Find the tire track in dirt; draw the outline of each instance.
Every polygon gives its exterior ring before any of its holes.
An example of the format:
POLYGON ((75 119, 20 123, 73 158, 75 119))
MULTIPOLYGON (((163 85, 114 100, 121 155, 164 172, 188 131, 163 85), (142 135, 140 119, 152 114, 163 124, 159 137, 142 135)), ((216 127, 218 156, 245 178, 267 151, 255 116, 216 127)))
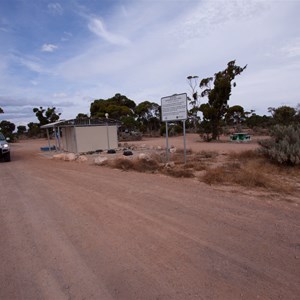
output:
POLYGON ((39 156, 28 147, 23 151, 21 146, 15 155, 18 159, 10 165, 2 164, 0 187, 4 194, 1 198, 0 255, 4 272, 0 276, 0 298, 47 299, 54 295, 56 299, 237 299, 253 299, 259 296, 266 299, 297 299, 300 292, 299 287, 300 271, 297 256, 300 250, 295 246, 299 241, 299 209, 286 203, 268 203, 260 199, 229 193, 222 193, 192 180, 182 180, 162 176, 125 172, 82 164, 53 161, 39 156))

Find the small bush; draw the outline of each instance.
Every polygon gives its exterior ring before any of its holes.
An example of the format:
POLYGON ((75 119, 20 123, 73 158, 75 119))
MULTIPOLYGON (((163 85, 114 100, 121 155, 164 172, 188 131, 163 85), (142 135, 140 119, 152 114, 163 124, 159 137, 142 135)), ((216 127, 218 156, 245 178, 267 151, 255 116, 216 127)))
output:
POLYGON ((208 169, 204 176, 202 177, 202 181, 210 185, 213 184, 222 184, 226 182, 225 175, 226 177, 226 170, 222 167, 218 167, 216 168, 208 169))
POLYGON ((159 164, 156 160, 152 159, 135 159, 133 162, 133 169, 139 172, 154 172, 158 170, 159 168, 159 164))
POLYGON ((254 168, 249 167, 245 169, 238 166, 227 164, 219 167, 207 170, 206 174, 202 177, 202 181, 208 184, 235 184, 246 187, 251 188, 256 188, 256 187, 273 190, 275 192, 285 193, 289 193, 293 191, 293 188, 290 184, 282 182, 282 181, 263 172, 258 168, 254 168))
POLYGON ((194 173, 192 169, 187 169, 183 167, 174 167, 176 168, 165 169, 161 172, 167 175, 179 178, 182 177, 188 178, 192 178, 194 177, 194 173))
POLYGON ((133 169, 133 163, 131 159, 123 158, 118 158, 116 159, 107 161, 107 165, 108 165, 114 168, 121 169, 126 171, 132 169, 133 169))
POLYGON ((232 171, 236 170, 241 169, 241 163, 238 161, 232 161, 234 162, 229 162, 224 165, 228 170, 232 170, 232 171))
POLYGON ((265 155, 275 162, 280 164, 295 165, 300 165, 300 125, 294 126, 284 126, 276 125, 271 132, 271 139, 259 141, 261 147, 260 151, 265 155))
POLYGON ((203 151, 199 152, 195 154, 195 158, 204 159, 213 159, 217 157, 218 155, 218 153, 214 151, 203 151))
POLYGON ((196 171, 202 171, 207 169, 207 167, 203 162, 199 161, 191 161, 187 162, 184 166, 184 168, 189 169, 194 169, 196 171))
POLYGON ((134 170, 140 172, 154 172, 158 170, 160 166, 158 162, 152 159, 136 159, 120 158, 116 158, 118 159, 108 160, 106 163, 108 166, 126 171, 130 170, 134 170))
MULTIPOLYGON (((176 153, 180 154, 184 154, 184 149, 180 148, 179 147, 176 151, 176 153)), ((192 149, 188 148, 187 150, 186 148, 186 153, 187 155, 191 155, 193 153, 192 149)))
POLYGON ((228 154, 229 159, 238 159, 236 160, 246 161, 252 159, 260 158, 263 156, 258 151, 254 150, 245 150, 247 151, 237 152, 232 152, 228 154))
POLYGON ((270 188, 272 189, 275 185, 273 181, 268 175, 264 174, 263 174, 258 170, 252 170, 242 169, 235 174, 233 174, 232 179, 233 182, 242 186, 249 187, 255 187, 270 188))

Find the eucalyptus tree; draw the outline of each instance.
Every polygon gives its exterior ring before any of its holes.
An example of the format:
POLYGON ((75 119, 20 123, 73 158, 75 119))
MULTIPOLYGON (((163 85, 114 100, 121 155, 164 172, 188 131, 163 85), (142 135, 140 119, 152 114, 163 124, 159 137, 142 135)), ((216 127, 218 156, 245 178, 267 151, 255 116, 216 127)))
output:
POLYGON ((16 127, 14 123, 11 122, 6 120, 2 120, 0 123, 0 130, 4 135, 4 136, 8 137, 13 140, 13 133, 16 127))
POLYGON ((118 93, 113 96, 113 97, 106 99, 100 99, 94 100, 91 104, 90 109, 91 117, 100 117, 104 118, 106 113, 108 113, 110 118, 112 118, 120 120, 122 117, 127 116, 132 116, 134 113, 134 109, 136 106, 135 102, 124 95, 118 93))
POLYGON ((241 125, 246 119, 246 115, 247 113, 245 112, 243 107, 239 105, 235 105, 233 106, 228 108, 228 109, 225 116, 226 123, 229 125, 231 125, 235 126, 237 131, 241 131, 241 125))
POLYGON ((196 129, 198 124, 199 124, 200 117, 198 115, 200 103, 200 98, 197 91, 199 77, 196 75, 191 76, 191 75, 187 77, 188 86, 189 85, 190 86, 192 94, 192 98, 188 97, 190 108, 188 112, 189 120, 190 124, 196 129))
POLYGON ((209 124, 210 131, 212 135, 212 139, 215 140, 219 137, 221 123, 228 109, 228 102, 230 98, 232 89, 237 84, 233 80, 245 70, 247 66, 241 67, 236 65, 235 60, 228 62, 227 67, 225 70, 215 73, 213 77, 210 77, 202 79, 199 86, 203 90, 201 93, 201 97, 208 97, 208 102, 200 105, 200 110, 203 114, 204 121, 209 124))
POLYGON ((57 113, 55 107, 53 107, 45 109, 42 107, 38 107, 40 108, 33 108, 33 112, 34 112, 39 121, 39 124, 40 126, 55 122, 59 120, 61 113, 57 113))
POLYGON ((143 101, 136 106, 135 111, 135 112, 141 131, 158 131, 160 128, 160 116, 161 110, 160 105, 154 102, 147 101, 143 101))
POLYGON ((20 126, 17 126, 17 133, 18 135, 22 135, 26 133, 26 126, 22 125, 18 125, 20 126))
POLYGON ((289 125, 295 122, 296 120, 297 111, 295 108, 288 106, 281 106, 277 108, 269 107, 268 110, 272 115, 275 124, 284 125, 289 125))

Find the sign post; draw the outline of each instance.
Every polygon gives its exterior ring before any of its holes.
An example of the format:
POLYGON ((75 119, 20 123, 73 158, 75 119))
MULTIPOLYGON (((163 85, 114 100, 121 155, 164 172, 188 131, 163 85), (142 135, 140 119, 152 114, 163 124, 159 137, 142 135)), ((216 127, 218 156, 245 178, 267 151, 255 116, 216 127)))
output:
POLYGON ((187 96, 186 92, 181 94, 174 94, 174 95, 161 98, 161 106, 162 118, 162 122, 166 122, 166 140, 167 162, 169 158, 168 140, 168 122, 171 121, 183 121, 184 146, 184 161, 186 164, 186 138, 185 125, 185 121, 187 118, 187 96))
POLYGON ((106 120, 107 118, 106 124, 107 138, 108 150, 110 150, 109 134, 108 121, 108 119, 109 115, 110 114, 106 113, 105 114, 106 120))
POLYGON ((184 164, 186 164, 186 131, 185 122, 187 121, 183 120, 183 128, 184 142, 184 164))
POLYGON ((166 122, 166 156, 167 162, 169 159, 169 153, 168 138, 168 122, 166 122))

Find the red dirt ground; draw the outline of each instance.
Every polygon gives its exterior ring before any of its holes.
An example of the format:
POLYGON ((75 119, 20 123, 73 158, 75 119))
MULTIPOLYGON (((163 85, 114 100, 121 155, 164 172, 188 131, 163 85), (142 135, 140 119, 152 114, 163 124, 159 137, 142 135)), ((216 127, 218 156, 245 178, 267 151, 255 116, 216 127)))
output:
MULTIPOLYGON (((217 190, 194 179, 179 179, 156 174, 144 174, 104 168, 84 163, 56 161, 50 159, 39 151, 40 145, 46 145, 46 141, 25 141, 13 145, 12 162, 0 164, 0 299, 300 299, 300 221, 298 204, 273 200, 268 197, 260 197, 217 190)), ((234 145, 234 150, 246 147, 255 147, 255 143, 234 145)), ((200 147, 203 151, 204 143, 199 143, 195 146, 188 142, 188 148, 200 147)), ((220 151, 227 151, 227 144, 219 143, 220 151)), ((177 146, 175 139, 169 143, 177 146)))
MULTIPOLYGON (((186 148, 196 152, 199 151, 214 151, 219 153, 224 152, 228 153, 229 152, 239 152, 247 150, 252 150, 258 148, 257 140, 261 139, 266 138, 261 136, 257 137, 253 137, 251 142, 241 143, 229 142, 229 137, 221 137, 220 142, 212 142, 208 143, 201 140, 198 134, 186 134, 186 148)), ((145 138, 141 141, 133 142, 128 142, 128 144, 152 146, 158 146, 166 148, 166 138, 160 137, 162 138, 145 138)), ((168 144, 169 142, 169 147, 173 146, 179 149, 183 149, 184 145, 183 136, 178 136, 174 137, 169 137, 168 144)))

